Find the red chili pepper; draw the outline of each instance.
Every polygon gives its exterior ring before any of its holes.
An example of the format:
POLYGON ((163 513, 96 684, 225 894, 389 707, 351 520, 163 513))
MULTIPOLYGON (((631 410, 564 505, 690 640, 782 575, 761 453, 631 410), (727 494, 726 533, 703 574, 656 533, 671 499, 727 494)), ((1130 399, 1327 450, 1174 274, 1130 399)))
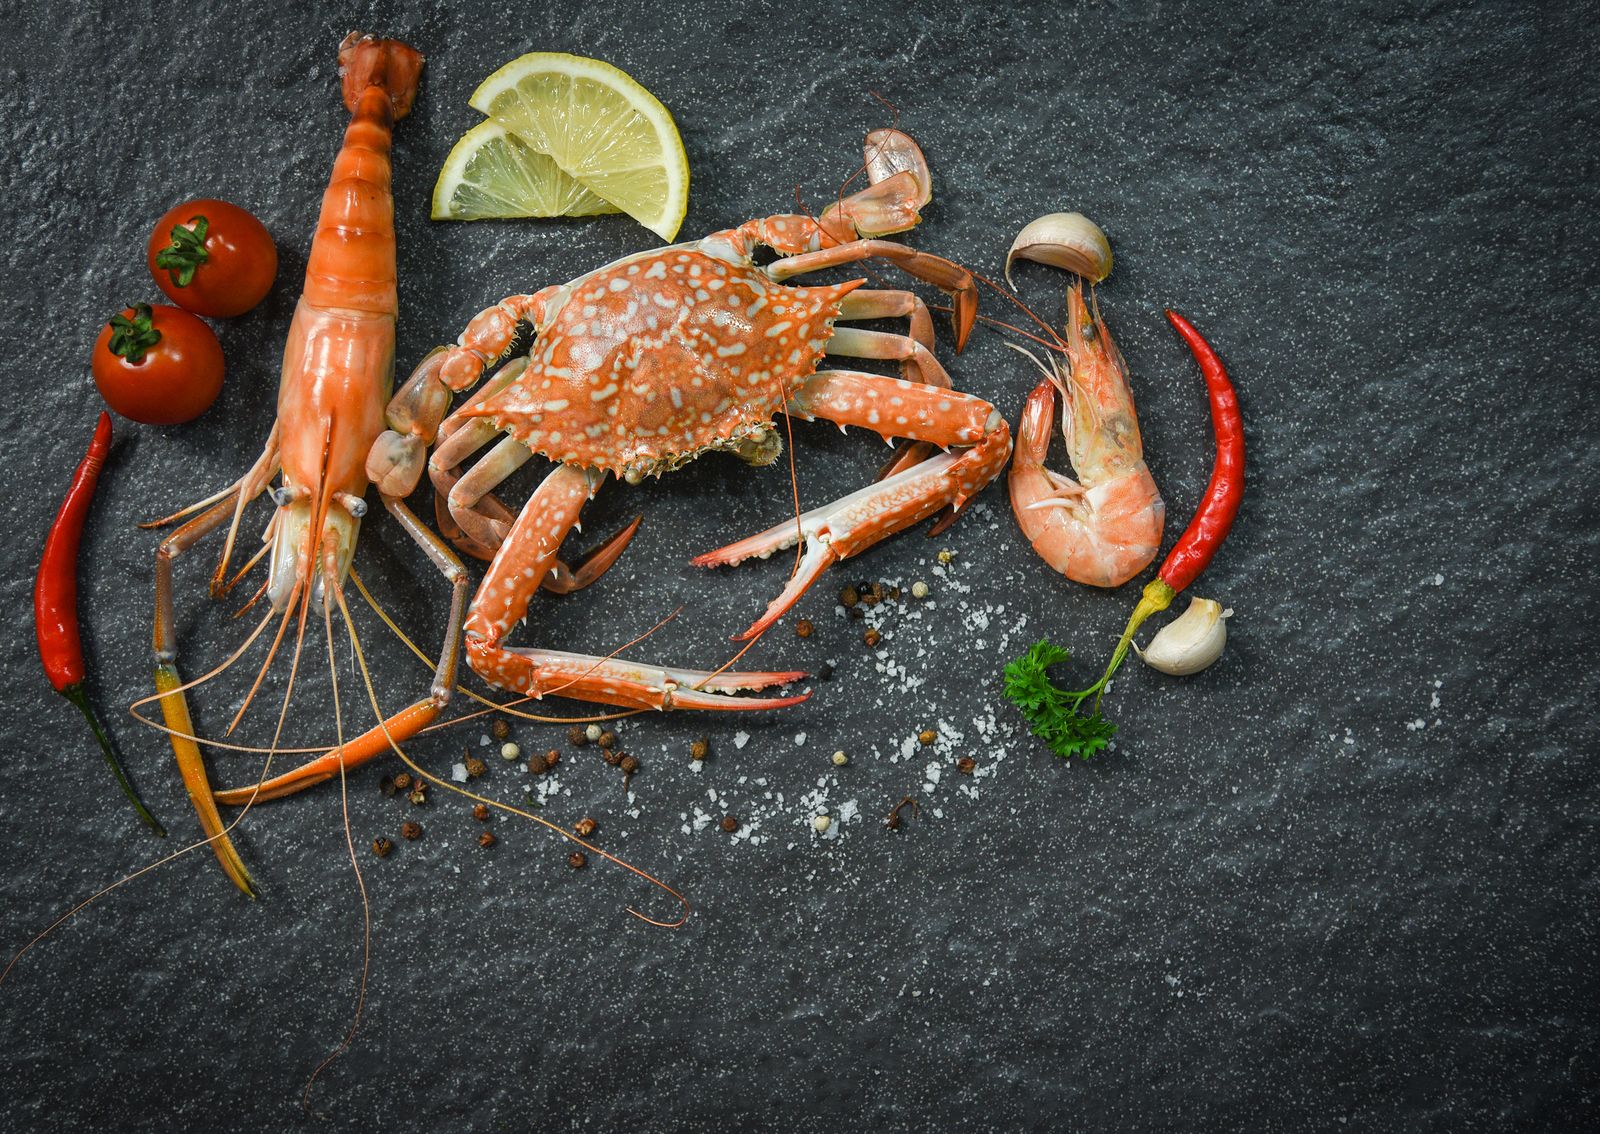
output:
POLYGON ((158 836, 167 832, 145 807, 128 779, 115 746, 88 703, 85 687, 85 670, 77 618, 77 562, 80 539, 93 494, 111 442, 110 416, 102 411, 88 451, 75 472, 66 495, 48 535, 36 579, 34 595, 36 633, 41 659, 52 686, 83 712, 118 783, 144 821, 158 836))
POLYGON ((1201 369, 1209 397, 1216 449, 1212 476, 1196 514, 1163 563, 1157 578, 1145 586, 1141 599, 1121 637, 1104 677, 1090 690, 1096 694, 1096 707, 1106 683, 1124 660, 1135 632, 1150 615, 1167 609, 1178 593, 1190 585, 1206 568, 1229 533, 1243 495, 1245 455, 1242 418, 1237 397, 1224 366, 1214 349, 1186 319, 1169 309, 1164 314, 1189 347, 1201 369))
POLYGON ((1244 442, 1242 420, 1236 394, 1219 356, 1187 319, 1168 309, 1166 317, 1189 346, 1200 367, 1208 390, 1216 447, 1213 472, 1200 507, 1158 573, 1175 594, 1186 588, 1206 568, 1229 532, 1240 505, 1244 486, 1244 442))

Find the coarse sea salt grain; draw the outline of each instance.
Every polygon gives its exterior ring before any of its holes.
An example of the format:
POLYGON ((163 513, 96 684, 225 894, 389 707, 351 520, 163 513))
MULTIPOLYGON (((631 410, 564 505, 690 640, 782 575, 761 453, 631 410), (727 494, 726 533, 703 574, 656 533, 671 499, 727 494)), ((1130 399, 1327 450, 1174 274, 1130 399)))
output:
POLYGON ((465 763, 454 763, 452 770, 452 779, 456 782, 466 782, 468 779, 468 773, 465 763))
POLYGON ((794 742, 796 746, 803 746, 806 742, 807 734, 804 730, 795 735, 794 742))
POLYGON ((736 749, 742 749, 748 742, 750 738, 750 734, 742 730, 735 733, 733 740, 736 749))

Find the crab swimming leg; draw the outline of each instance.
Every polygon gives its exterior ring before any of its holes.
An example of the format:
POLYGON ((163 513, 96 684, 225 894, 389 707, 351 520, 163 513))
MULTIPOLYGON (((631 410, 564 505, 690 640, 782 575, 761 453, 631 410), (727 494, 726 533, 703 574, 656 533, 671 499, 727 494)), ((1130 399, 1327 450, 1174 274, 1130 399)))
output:
POLYGON ((839 562, 949 506, 957 511, 999 473, 1012 451, 1009 428, 994 406, 972 395, 893 378, 850 371, 819 371, 806 378, 787 400, 786 412, 803 420, 821 419, 960 449, 956 452, 942 452, 854 493, 770 529, 693 559, 695 566, 728 565, 795 545, 798 527, 806 546, 801 562, 784 590, 748 630, 735 638, 742 640, 764 631, 788 610, 831 563, 839 562))
POLYGON ((473 601, 466 622, 467 662, 478 674, 499 687, 540 698, 548 694, 611 705, 664 710, 676 708, 754 710, 782 708, 803 702, 810 694, 768 698, 739 698, 723 691, 762 688, 794 682, 806 676, 803 672, 725 672, 714 675, 703 671, 651 666, 582 654, 504 646, 501 640, 527 615, 528 605, 554 563, 562 541, 577 524, 582 508, 605 478, 604 472, 559 464, 544 480, 525 505, 488 570, 473 601))

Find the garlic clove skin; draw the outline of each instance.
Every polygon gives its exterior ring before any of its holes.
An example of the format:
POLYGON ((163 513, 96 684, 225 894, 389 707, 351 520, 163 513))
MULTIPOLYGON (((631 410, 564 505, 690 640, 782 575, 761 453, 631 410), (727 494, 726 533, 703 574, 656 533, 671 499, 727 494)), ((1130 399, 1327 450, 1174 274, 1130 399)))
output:
POLYGON ((1005 277, 1008 285, 1013 287, 1010 272, 1013 261, 1019 258, 1062 268, 1075 273, 1096 284, 1108 277, 1113 267, 1113 258, 1108 238, 1100 227, 1079 212, 1047 214, 1032 221, 1017 234, 1005 261, 1005 277))
POLYGON ((1145 664, 1167 674, 1181 676, 1197 673, 1214 663, 1222 654, 1227 638, 1226 619, 1233 614, 1232 608, 1224 609, 1221 603, 1195 596, 1183 614, 1162 628, 1142 652, 1136 645, 1135 650, 1145 664))

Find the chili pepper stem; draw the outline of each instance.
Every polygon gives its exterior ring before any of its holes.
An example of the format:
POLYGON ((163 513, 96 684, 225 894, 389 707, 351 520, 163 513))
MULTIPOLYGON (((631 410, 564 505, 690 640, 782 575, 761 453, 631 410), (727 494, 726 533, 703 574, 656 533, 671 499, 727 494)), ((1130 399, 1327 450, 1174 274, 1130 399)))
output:
POLYGON ((1145 586, 1141 598, 1120 638, 1105 672, 1097 683, 1076 695, 1081 701, 1093 693, 1094 697, 1093 712, 1098 713, 1100 702, 1107 685, 1128 654, 1135 634, 1145 620, 1152 615, 1167 610, 1178 593, 1159 576, 1145 586))
POLYGON ((82 712, 98 741, 107 764, 124 794, 133 805, 140 818, 157 836, 166 837, 167 831, 149 811, 138 795, 127 775, 116 747, 89 704, 84 684, 80 682, 63 687, 59 692, 82 712))

